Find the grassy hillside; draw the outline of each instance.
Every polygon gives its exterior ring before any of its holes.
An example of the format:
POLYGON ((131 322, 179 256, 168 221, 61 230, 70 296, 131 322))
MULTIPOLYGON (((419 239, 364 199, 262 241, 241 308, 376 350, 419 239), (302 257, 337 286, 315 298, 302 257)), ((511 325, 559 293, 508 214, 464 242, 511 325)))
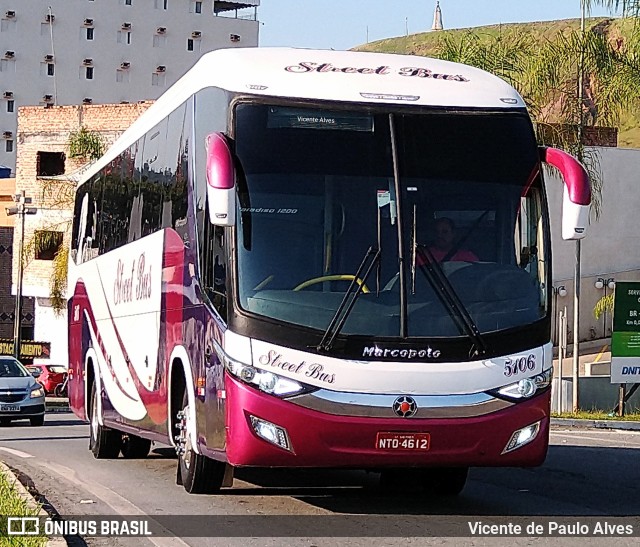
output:
MULTIPOLYGON (((441 42, 446 35, 458 36, 467 33, 472 32, 483 38, 490 39, 499 36, 507 37, 524 33, 531 36, 537 41, 541 42, 553 40, 558 34, 579 29, 580 25, 580 19, 570 19, 566 20, 494 25, 469 29, 448 30, 437 32, 428 32, 381 40, 358 46, 354 50, 389 53, 410 54, 437 57, 441 42)), ((640 148, 640 108, 622 114, 619 125, 618 142, 619 147, 632 148, 640 148)), ((623 19, 601 18, 590 18, 587 23, 587 28, 599 30, 608 35, 610 40, 625 40, 631 33, 631 21, 623 19)))

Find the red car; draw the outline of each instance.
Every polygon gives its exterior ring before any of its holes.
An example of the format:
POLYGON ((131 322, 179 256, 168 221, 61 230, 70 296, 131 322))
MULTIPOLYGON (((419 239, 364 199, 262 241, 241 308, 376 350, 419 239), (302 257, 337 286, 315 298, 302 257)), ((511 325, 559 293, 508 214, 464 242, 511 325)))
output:
POLYGON ((45 392, 49 394, 53 393, 57 385, 61 384, 64 380, 65 374, 67 373, 67 369, 63 366, 57 365, 36 365, 32 364, 25 366, 29 371, 44 388, 45 392), (34 373, 40 373, 37 377, 34 373))

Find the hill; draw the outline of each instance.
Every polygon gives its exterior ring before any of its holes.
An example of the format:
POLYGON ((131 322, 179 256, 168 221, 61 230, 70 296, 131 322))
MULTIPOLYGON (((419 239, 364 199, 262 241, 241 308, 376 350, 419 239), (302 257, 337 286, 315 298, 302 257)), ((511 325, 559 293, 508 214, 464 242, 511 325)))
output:
MULTIPOLYGON (((458 38, 467 33, 473 33, 486 40, 494 39, 498 36, 508 37, 525 34, 541 43, 554 40, 559 34, 580 29, 580 19, 565 20, 504 24, 462 29, 448 30, 436 32, 427 32, 380 40, 355 47, 354 50, 388 53, 410 54, 433 57, 438 57, 438 52, 445 37, 458 38)), ((632 24, 630 20, 618 18, 588 18, 587 29, 604 34, 611 40, 615 40, 621 43, 628 41, 632 31, 632 24)), ((636 107, 622 114, 618 128, 618 146, 626 148, 640 148, 640 107, 636 107)))

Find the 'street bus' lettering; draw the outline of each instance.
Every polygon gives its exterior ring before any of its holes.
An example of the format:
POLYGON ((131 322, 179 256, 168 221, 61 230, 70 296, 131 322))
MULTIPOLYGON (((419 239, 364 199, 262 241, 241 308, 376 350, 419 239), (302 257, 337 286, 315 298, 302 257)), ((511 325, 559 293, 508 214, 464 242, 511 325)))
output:
MULTIPOLYGON (((364 67, 360 68, 354 67, 337 67, 329 63, 300 62, 296 65, 292 65, 285 67, 286 72, 299 73, 308 73, 312 72, 323 73, 367 74, 380 75, 387 75, 392 73, 389 66, 380 66, 376 68, 364 67)), ((397 72, 399 76, 426 78, 462 82, 469 82, 469 79, 459 74, 447 74, 435 73, 430 69, 422 67, 401 67, 397 72)))
POLYGON ((133 260, 129 276, 125 277, 125 265, 123 261, 119 259, 116 272, 116 278, 114 282, 114 305, 132 302, 135 294, 135 300, 145 300, 150 298, 152 293, 151 270, 151 265, 146 266, 145 253, 142 253, 137 261, 133 260), (135 292, 134 289, 134 278, 135 280, 135 292))

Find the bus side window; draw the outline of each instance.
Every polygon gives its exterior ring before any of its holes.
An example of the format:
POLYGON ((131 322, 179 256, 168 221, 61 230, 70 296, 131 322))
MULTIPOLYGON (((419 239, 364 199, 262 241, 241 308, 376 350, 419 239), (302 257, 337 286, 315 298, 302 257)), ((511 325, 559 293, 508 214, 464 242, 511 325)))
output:
POLYGON ((226 288, 227 274, 226 243, 225 238, 224 227, 211 225, 206 215, 204 223, 204 239, 201 258, 202 262, 202 283, 203 289, 216 310, 224 321, 227 322, 227 292, 226 288))

